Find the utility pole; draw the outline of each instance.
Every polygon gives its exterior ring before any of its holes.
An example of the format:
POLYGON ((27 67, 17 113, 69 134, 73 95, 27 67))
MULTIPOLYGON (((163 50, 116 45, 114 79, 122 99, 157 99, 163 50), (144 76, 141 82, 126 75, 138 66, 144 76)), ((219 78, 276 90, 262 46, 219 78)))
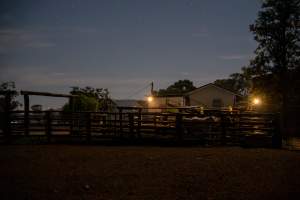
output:
POLYGON ((151 85, 151 96, 155 95, 154 94, 154 89, 153 91, 154 84, 152 80, 151 85))

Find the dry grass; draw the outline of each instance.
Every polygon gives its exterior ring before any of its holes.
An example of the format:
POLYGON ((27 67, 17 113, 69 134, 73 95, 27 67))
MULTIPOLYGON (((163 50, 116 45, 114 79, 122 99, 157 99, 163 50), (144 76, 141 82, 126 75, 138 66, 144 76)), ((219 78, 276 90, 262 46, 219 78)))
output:
POLYGON ((250 199, 300 199, 300 153, 282 150, 229 148, 179 147, 124 147, 57 145, 13 145, 11 146, 0 146, 0 199, 124 199, 250 199))

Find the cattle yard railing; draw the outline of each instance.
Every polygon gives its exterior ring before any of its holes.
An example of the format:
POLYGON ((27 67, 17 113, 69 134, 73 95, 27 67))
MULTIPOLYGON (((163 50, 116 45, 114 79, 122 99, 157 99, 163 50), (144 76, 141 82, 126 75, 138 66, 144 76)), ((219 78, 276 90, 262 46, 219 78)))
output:
POLYGON ((218 112, 199 114, 184 113, 142 112, 141 110, 134 112, 73 112, 51 111, 30 111, 26 113, 22 111, 0 112, 1 119, 0 136, 3 141, 11 141, 18 137, 43 138, 50 142, 63 137, 68 138, 78 137, 88 141, 102 139, 140 139, 155 138, 174 139, 180 141, 186 141, 191 140, 206 144, 245 144, 252 140, 258 142, 265 141, 269 141, 268 146, 280 147, 281 143, 281 139, 278 114, 265 113, 244 113, 218 112))

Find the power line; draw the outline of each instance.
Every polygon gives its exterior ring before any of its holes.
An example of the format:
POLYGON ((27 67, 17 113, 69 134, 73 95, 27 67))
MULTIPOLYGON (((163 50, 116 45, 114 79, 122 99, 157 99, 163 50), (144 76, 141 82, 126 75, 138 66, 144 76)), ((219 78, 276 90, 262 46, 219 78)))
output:
POLYGON ((147 84, 146 86, 138 90, 132 94, 127 97, 127 99, 131 98, 135 96, 144 90, 151 86, 151 84, 147 84))

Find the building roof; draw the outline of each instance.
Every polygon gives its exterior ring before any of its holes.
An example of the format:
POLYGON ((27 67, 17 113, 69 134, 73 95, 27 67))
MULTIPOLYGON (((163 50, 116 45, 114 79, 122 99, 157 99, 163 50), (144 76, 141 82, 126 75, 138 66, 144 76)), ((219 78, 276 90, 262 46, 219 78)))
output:
POLYGON ((167 95, 158 95, 154 97, 159 98, 173 97, 183 97, 184 95, 185 94, 182 95, 174 94, 171 94, 167 95))
POLYGON ((54 93, 44 92, 27 91, 26 91, 21 91, 21 95, 33 95, 44 96, 59 97, 77 97, 77 95, 61 94, 54 93))
POLYGON ((117 107, 141 107, 143 106, 143 102, 145 101, 139 100, 123 99, 119 99, 117 100, 113 100, 116 104, 117 107))
POLYGON ((243 96, 241 95, 229 90, 217 85, 212 83, 209 83, 207 84, 197 88, 196 89, 185 94, 185 96, 190 95, 198 91, 210 86, 223 90, 228 93, 232 93, 230 94, 241 97, 243 96))
POLYGON ((207 87, 212 86, 216 88, 222 89, 222 90, 226 91, 226 92, 236 96, 243 97, 243 96, 237 93, 220 86, 212 83, 207 83, 209 84, 206 84, 195 89, 191 91, 181 95, 175 94, 164 95, 160 96, 160 95, 155 96, 156 98, 160 98, 175 97, 182 97, 190 95, 198 91, 207 87))

